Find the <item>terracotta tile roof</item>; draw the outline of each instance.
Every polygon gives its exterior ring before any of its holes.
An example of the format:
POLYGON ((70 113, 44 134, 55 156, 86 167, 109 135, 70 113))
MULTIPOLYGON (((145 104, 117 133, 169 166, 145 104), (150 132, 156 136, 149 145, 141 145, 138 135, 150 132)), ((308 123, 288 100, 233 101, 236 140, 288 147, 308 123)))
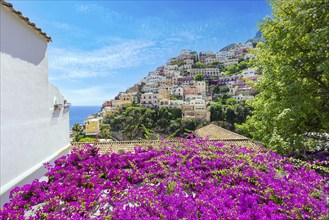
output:
POLYGON ((36 31, 49 42, 52 41, 51 37, 46 34, 46 33, 42 31, 42 29, 37 27, 35 23, 31 22, 28 17, 23 16, 21 12, 14 9, 12 4, 7 2, 3 0, 0 0, 1 4, 6 7, 7 7, 8 11, 9 10, 15 14, 22 20, 27 24, 33 28, 36 31))
POLYGON ((249 140, 248 138, 238 134, 225 129, 213 124, 209 124, 209 125, 203 127, 197 130, 196 129, 196 134, 201 137, 206 138, 217 140, 249 140))

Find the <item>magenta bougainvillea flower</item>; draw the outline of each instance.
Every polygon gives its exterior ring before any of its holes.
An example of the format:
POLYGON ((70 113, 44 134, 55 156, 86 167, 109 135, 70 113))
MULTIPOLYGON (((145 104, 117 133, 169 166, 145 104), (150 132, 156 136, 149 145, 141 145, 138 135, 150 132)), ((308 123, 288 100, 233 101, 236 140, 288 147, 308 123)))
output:
POLYGON ((35 180, 30 184, 12 190, 9 202, 0 210, 0 219, 326 219, 328 211, 326 200, 329 193, 329 178, 325 175, 319 175, 307 166, 302 166, 263 148, 253 148, 245 146, 226 145, 218 141, 211 141, 194 137, 193 139, 181 139, 177 142, 163 141, 156 147, 143 148, 137 146, 134 153, 129 152, 100 154, 98 148, 87 144, 82 148, 73 149, 71 153, 56 160, 54 165, 46 164, 48 181, 35 180))

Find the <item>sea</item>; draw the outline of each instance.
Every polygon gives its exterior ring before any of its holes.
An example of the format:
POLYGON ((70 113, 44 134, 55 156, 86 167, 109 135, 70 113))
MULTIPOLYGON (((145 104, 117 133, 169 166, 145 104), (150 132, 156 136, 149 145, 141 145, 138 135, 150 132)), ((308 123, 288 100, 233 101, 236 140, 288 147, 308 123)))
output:
POLYGON ((82 125, 83 125, 88 116, 91 115, 95 114, 99 112, 101 108, 100 106, 70 106, 70 130, 76 122, 82 125))

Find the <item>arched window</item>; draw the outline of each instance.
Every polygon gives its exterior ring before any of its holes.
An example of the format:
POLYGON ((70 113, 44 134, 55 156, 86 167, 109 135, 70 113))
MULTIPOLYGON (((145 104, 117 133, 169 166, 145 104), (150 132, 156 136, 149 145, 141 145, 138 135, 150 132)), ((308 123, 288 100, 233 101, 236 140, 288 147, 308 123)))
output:
POLYGON ((54 96, 53 99, 53 103, 54 105, 58 104, 58 100, 56 96, 54 96))

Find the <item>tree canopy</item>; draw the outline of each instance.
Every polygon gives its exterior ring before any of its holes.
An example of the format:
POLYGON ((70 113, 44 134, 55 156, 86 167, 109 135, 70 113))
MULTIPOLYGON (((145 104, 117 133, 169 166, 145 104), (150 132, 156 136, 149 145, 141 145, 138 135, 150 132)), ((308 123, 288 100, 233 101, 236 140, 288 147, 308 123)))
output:
POLYGON ((111 131, 110 133, 111 128, 110 125, 106 124, 101 124, 100 128, 100 132, 99 133, 101 137, 105 139, 109 139, 111 136, 111 131))
POLYGON ((204 75, 202 74, 196 74, 194 78, 195 81, 203 81, 204 79, 204 75))
POLYGON ((237 132, 239 131, 235 129, 235 123, 241 124, 242 123, 246 121, 247 116, 251 116, 251 110, 249 106, 244 104, 240 104, 236 103, 236 100, 232 98, 227 98, 229 99, 218 99, 216 103, 210 105, 211 119, 211 121, 216 122, 225 122, 226 126, 223 126, 227 129, 233 130, 237 132))
MULTIPOLYGON (((194 130, 198 127, 203 125, 202 121, 197 119, 193 120, 182 120, 182 110, 178 108, 164 107, 154 109, 142 107, 135 107, 131 106, 124 109, 122 109, 118 112, 110 116, 105 117, 103 121, 103 125, 101 127, 101 131, 105 128, 114 132, 123 132, 124 138, 130 140, 144 138, 148 138, 149 134, 160 134, 166 136, 170 135, 175 136, 185 136, 187 130, 194 130)), ((101 136, 104 135, 102 132, 101 136)))
POLYGON ((205 65, 203 64, 199 61, 198 60, 195 64, 195 67, 199 69, 204 68, 205 68, 205 65))
POLYGON ((248 118, 247 122, 241 127, 250 133, 254 138, 259 140, 268 146, 273 146, 279 153, 296 153, 313 148, 317 144, 304 136, 308 134, 329 133, 329 52, 329 0, 272 0, 273 17, 263 20, 260 29, 266 42, 260 45, 260 49, 257 54, 259 60, 258 65, 262 70, 263 75, 258 86, 260 93, 255 99, 252 105, 254 109, 253 116, 248 118))

